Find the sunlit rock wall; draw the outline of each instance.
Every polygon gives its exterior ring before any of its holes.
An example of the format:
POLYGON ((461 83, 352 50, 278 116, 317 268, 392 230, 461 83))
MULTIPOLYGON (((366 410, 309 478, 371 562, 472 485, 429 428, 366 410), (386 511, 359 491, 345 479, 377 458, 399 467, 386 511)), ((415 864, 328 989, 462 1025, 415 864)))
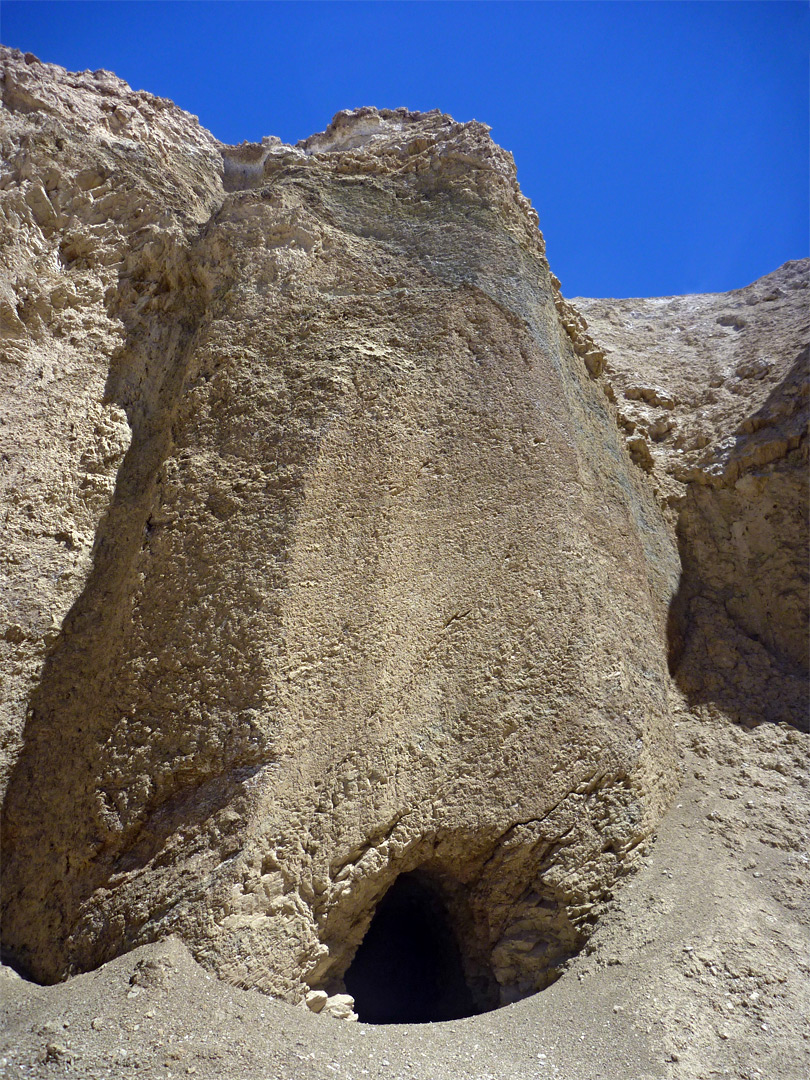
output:
POLYGON ((224 977, 299 1001, 310 987, 335 992, 381 898, 401 873, 418 871, 447 911, 477 1008, 503 1003, 546 985, 587 936, 595 909, 654 827, 675 784, 666 642, 667 608, 678 586, 678 552, 644 473, 632 462, 601 384, 593 347, 565 330, 534 213, 518 190, 512 157, 492 144, 484 125, 403 110, 346 112, 305 143, 221 147, 186 114, 103 73, 72 76, 6 50, 2 123, 7 381, 13 437, 4 642, 13 691, 5 707, 11 774, 4 809, 3 939, 8 955, 42 981, 55 980, 173 931, 224 977), (47 585, 28 572, 33 551, 47 585))

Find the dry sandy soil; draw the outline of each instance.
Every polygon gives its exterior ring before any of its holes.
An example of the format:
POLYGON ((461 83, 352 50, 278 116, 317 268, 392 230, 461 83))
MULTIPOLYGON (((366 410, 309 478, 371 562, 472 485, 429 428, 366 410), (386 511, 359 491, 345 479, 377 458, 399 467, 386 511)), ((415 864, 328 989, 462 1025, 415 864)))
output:
POLYGON ((554 985, 530 999, 481 1016, 439 1024, 376 1027, 315 1016, 252 991, 239 990, 206 973, 176 940, 143 947, 93 972, 52 987, 34 986, 4 968, 2 1076, 177 1077, 313 1080, 373 1078, 419 1080, 645 1080, 653 1077, 805 1080, 810 1070, 810 971, 809 959, 810 863, 807 852, 808 773, 805 735, 785 725, 762 725, 749 732, 714 715, 696 719, 685 714, 679 727, 684 778, 682 790, 637 871, 617 890, 587 948, 554 985))

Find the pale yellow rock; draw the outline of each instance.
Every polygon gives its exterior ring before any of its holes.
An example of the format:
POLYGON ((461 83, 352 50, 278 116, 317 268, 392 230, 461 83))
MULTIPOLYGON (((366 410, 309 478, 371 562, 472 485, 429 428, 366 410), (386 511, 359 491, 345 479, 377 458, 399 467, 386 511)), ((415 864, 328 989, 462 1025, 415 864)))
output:
POLYGON ((667 669, 667 616, 681 578, 676 539, 647 474, 635 465, 600 374, 606 353, 551 279, 536 215, 518 189, 512 157, 493 144, 484 125, 402 110, 341 112, 326 131, 292 148, 274 140, 223 148, 184 113, 103 73, 73 75, 4 50, 3 155, 11 164, 0 183, 8 261, 3 294, 18 473, 10 492, 7 663, 14 690, 5 707, 11 776, 4 807, 4 943, 11 957, 42 981, 54 981, 152 940, 176 933, 202 962, 230 981, 304 1003, 312 989, 343 1005, 344 976, 382 898, 401 874, 415 872, 446 909, 477 1010, 513 1001, 549 984, 592 932, 598 904, 630 869, 678 783, 671 713, 678 700, 667 669))
POLYGON ((334 1019, 353 1021, 357 1021, 358 1017, 354 1010, 354 1000, 350 994, 335 994, 328 997, 322 1006, 322 1013, 329 1016, 334 1019))
POLYGON ((726 294, 622 300, 572 300, 587 317, 590 329, 607 351, 606 380, 635 461, 652 475, 660 501, 677 530, 684 575, 670 615, 670 659, 678 682, 695 705, 712 705, 749 726, 766 720, 787 722, 807 729, 810 718, 808 691, 808 425, 810 421, 810 261, 791 262, 749 286, 726 294))
POLYGON ((306 1006, 314 1013, 320 1013, 329 1000, 329 998, 325 991, 319 990, 312 990, 307 993, 305 998, 306 1006))

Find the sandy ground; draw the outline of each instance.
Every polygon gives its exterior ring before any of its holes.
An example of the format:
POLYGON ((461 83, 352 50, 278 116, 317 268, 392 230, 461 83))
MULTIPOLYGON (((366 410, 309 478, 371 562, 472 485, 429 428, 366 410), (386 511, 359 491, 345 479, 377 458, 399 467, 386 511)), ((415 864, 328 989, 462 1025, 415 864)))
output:
POLYGON ((4 968, 0 1074, 4 1077, 182 1077, 282 1080, 395 1080, 617 1080, 739 1078, 743 1080, 805 1080, 810 1073, 810 897, 808 736, 786 726, 763 725, 749 732, 705 710, 700 716, 684 713, 679 729, 684 773, 683 788, 637 868, 605 906, 592 939, 560 979, 543 993, 492 1013, 444 1024, 377 1027, 321 1017, 220 981, 199 966, 180 942, 172 940, 141 948, 93 972, 52 987, 34 986, 4 968))

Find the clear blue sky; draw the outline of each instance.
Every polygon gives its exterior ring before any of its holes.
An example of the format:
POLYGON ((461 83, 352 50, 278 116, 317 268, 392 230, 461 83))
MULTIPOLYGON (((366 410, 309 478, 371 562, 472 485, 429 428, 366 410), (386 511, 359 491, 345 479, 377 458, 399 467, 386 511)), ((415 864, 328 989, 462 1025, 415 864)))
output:
POLYGON ((325 127, 336 110, 366 105, 444 110, 459 120, 479 119, 491 125, 494 139, 515 155, 520 183, 539 213, 551 263, 567 295, 638 296, 726 290, 744 285, 788 260, 808 255, 808 53, 810 14, 804 2, 618 2, 316 2, 23 2, 2 0, 1 41, 73 70, 108 68, 137 88, 171 98, 227 143, 274 134, 291 143, 325 127))

